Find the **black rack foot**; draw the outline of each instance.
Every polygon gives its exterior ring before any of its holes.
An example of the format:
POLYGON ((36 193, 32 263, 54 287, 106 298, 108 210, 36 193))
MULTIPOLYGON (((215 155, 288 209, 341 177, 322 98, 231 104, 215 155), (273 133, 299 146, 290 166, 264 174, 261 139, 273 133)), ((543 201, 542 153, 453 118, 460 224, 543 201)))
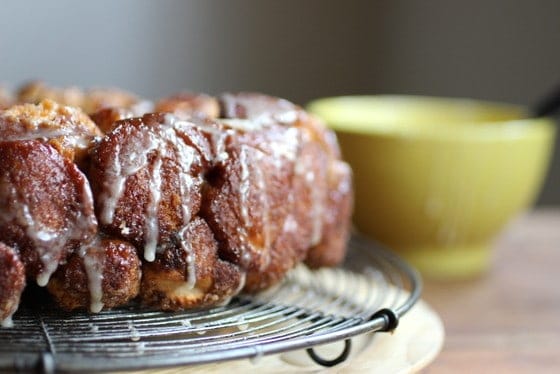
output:
POLYGON ((307 353, 312 360, 319 365, 326 367, 332 367, 337 365, 345 361, 350 356, 351 348, 352 344, 350 339, 346 339, 344 342, 344 348, 341 354, 336 358, 331 360, 327 360, 320 357, 315 353, 314 348, 310 348, 306 349, 307 353))

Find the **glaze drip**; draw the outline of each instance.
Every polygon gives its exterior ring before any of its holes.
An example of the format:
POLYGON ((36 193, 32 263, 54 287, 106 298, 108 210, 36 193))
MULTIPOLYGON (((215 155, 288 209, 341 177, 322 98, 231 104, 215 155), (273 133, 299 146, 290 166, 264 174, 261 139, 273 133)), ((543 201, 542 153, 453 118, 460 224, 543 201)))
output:
POLYGON ((15 220, 20 226, 24 227, 26 235, 28 236, 38 254, 43 267, 36 280, 38 285, 42 287, 46 286, 51 276, 58 267, 58 260, 64 248, 67 241, 67 231, 62 235, 52 230, 34 219, 29 206, 25 198, 19 195, 14 186, 9 189, 11 207, 0 211, 0 218, 3 222, 7 223, 15 220))
MULTIPOLYGON (((125 145, 120 144, 115 147, 115 153, 111 166, 107 170, 108 175, 102 197, 102 207, 101 219, 104 224, 109 224, 113 222, 116 208, 126 186, 127 179, 142 170, 148 170, 149 174, 148 188, 149 196, 147 203, 143 227, 144 243, 144 260, 151 262, 155 260, 159 242, 159 220, 158 215, 159 207, 162 197, 162 186, 164 182, 164 169, 169 167, 172 156, 177 157, 178 179, 176 188, 180 191, 180 207, 183 224, 187 225, 191 219, 191 212, 188 197, 194 187, 199 184, 201 177, 192 175, 191 168, 195 162, 200 162, 199 157, 195 149, 187 144, 177 133, 186 122, 177 120, 173 115, 165 114, 163 124, 150 126, 143 125, 140 132, 125 145)), ((116 131, 122 131, 118 127, 116 131)))
POLYGON ((103 280, 104 278, 103 273, 105 257, 105 254, 99 240, 97 239, 91 243, 86 245, 82 245, 77 252, 82 259, 88 280, 88 287, 90 294, 90 311, 93 313, 99 313, 103 308, 103 280))
POLYGON ((187 287, 192 290, 195 287, 197 279, 196 274, 196 261, 195 254, 190 242, 190 238, 185 237, 188 227, 186 226, 180 230, 178 234, 179 241, 181 248, 185 253, 185 259, 187 267, 187 287))

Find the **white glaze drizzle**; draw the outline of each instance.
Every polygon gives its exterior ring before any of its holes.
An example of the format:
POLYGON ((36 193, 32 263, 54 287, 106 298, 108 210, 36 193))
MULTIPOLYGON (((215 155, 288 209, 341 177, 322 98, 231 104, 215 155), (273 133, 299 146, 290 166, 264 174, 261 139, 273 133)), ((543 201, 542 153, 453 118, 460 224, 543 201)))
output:
POLYGON ((284 165, 285 161, 292 162, 296 161, 297 157, 297 154, 300 143, 301 130, 295 127, 290 127, 285 131, 283 141, 274 142, 270 148, 272 152, 273 157, 273 161, 275 165, 278 169, 284 165))
MULTIPOLYGON (((179 165, 181 169, 179 173, 179 185, 181 197, 181 203, 183 227, 177 234, 181 248, 185 253, 185 258, 187 266, 187 287, 191 289, 195 287, 196 283, 196 261, 195 254, 191 245, 190 239, 185 236, 188 228, 188 224, 192 218, 190 209, 187 201, 189 194, 195 183, 190 172, 191 167, 195 160, 196 153, 194 149, 186 144, 179 136, 176 142, 170 142, 176 149, 176 153, 179 160, 179 165)), ((181 121, 171 114, 166 114, 164 118, 164 123, 176 129, 183 129, 189 124, 185 121, 181 121)))
MULTIPOLYGON (((150 198, 146 213, 144 229, 144 259, 149 262, 154 262, 159 236, 159 230, 158 209, 161 198, 161 183, 162 185, 161 169, 163 161, 162 159, 165 155, 160 153, 154 162, 153 170, 152 170, 149 187, 150 193, 150 198)), ((159 151, 161 152, 165 152, 165 148, 159 151)))
MULTIPOLYGON (((261 204, 260 209, 262 216, 262 227, 263 245, 266 250, 264 253, 268 254, 270 253, 269 249, 271 245, 270 222, 270 203, 268 197, 266 182, 263 171, 261 167, 256 167, 255 169, 256 185, 259 198, 261 204)), ((260 162, 264 158, 264 154, 257 150, 257 158, 260 162)), ((263 164, 257 163, 258 166, 263 164)))
POLYGON ((323 189, 316 188, 315 184, 317 176, 309 159, 308 158, 304 158, 296 162, 294 171, 296 176, 305 178, 304 179, 307 191, 310 195, 311 203, 310 217, 311 221, 311 241, 310 245, 313 246, 319 243, 322 237, 324 205, 326 202, 326 191, 320 191, 323 189))
POLYGON ((188 227, 187 225, 180 230, 178 234, 180 246, 185 253, 185 259, 187 267, 187 287, 191 289, 195 287, 197 279, 196 274, 196 261, 195 254, 192 247, 190 242, 190 238, 184 237, 188 227))
POLYGON ((93 313, 99 313, 103 308, 103 289, 102 285, 104 277, 103 275, 105 255, 98 239, 97 239, 90 243, 83 245, 79 248, 78 253, 82 260, 88 280, 88 288, 90 295, 90 311, 93 313))
POLYGON ((5 328, 10 328, 14 327, 14 323, 12 317, 16 310, 13 311, 13 312, 4 319, 2 320, 0 320, 0 327, 5 328))
POLYGON ((147 113, 150 113, 154 111, 155 107, 154 103, 152 101, 146 100, 142 100, 132 105, 129 110, 131 115, 129 118, 132 117, 140 117, 147 113))
POLYGON ((22 122, 22 119, 19 115, 15 115, 8 110, 2 115, 23 127, 23 128, 15 126, 11 129, 13 133, 6 136, 3 140, 8 141, 15 141, 38 140, 47 141, 50 139, 63 137, 66 146, 79 149, 87 149, 91 144, 94 137, 88 130, 81 126, 83 120, 80 115, 79 110, 71 107, 66 106, 62 107, 62 113, 55 113, 51 110, 48 118, 32 117, 24 117, 22 122), (58 116, 65 116, 66 119, 65 124, 69 123, 73 126, 68 126, 58 123, 55 118, 58 116))
POLYGON ((176 134, 177 130, 182 130, 189 125, 186 121, 180 121, 174 116, 170 114, 165 114, 163 126, 144 127, 141 136, 128 141, 126 150, 121 144, 116 146, 112 164, 106 171, 107 176, 104 187, 104 192, 101 197, 103 203, 100 217, 103 223, 108 224, 113 222, 115 210, 125 188, 126 180, 131 176, 145 168, 151 167, 148 186, 149 198, 146 209, 143 228, 144 236, 144 259, 149 262, 154 261, 158 251, 159 235, 159 224, 158 211, 162 196, 162 169, 166 158, 172 154, 176 157, 179 169, 178 174, 178 187, 180 192, 182 221, 185 226, 190 222, 191 215, 188 197, 196 182, 201 176, 193 177, 190 172, 193 163, 198 160, 196 152, 194 148, 186 144, 182 138, 176 134), (153 157, 151 166, 149 160, 151 153, 153 157))
POLYGON ((322 190, 323 189, 315 188, 314 183, 316 179, 316 175, 314 171, 310 168, 307 172, 305 176, 306 181, 310 189, 312 206, 311 207, 312 223, 311 246, 318 244, 320 241, 322 236, 323 222, 323 217, 325 198, 326 197, 322 190))
POLYGON ((158 142, 154 141, 154 137, 151 132, 147 132, 140 137, 126 144, 130 146, 123 150, 124 144, 117 144, 115 147, 115 153, 112 164, 105 170, 106 176, 103 185, 104 189, 100 196, 102 203, 102 207, 100 217, 101 222, 105 224, 112 224, 116 207, 124 190, 127 178, 133 175, 148 165, 148 157, 149 153, 157 149, 158 142))
MULTIPOLYGON (((87 240, 87 237, 79 237, 75 233, 81 233, 85 227, 98 225, 93 214, 84 219, 80 209, 71 226, 67 227, 61 232, 55 231, 34 219, 29 206, 20 195, 19 197, 15 185, 9 188, 9 197, 8 201, 12 203, 10 208, 0 210, 0 221, 5 222, 10 222, 14 220, 24 228, 26 235, 31 241, 34 249, 37 251, 39 259, 43 266, 41 271, 36 278, 37 284, 42 287, 47 285, 52 275, 58 267, 58 261, 63 251, 69 240, 87 240)), ((92 198, 91 191, 84 182, 80 196, 83 196, 83 201, 79 201, 82 208, 85 204, 91 204, 92 198)))
POLYGON ((241 105, 244 109, 245 113, 244 117, 252 121, 254 126, 257 125, 262 127, 276 123, 291 124, 297 121, 301 111, 293 104, 285 99, 273 98, 274 103, 272 106, 271 98, 254 96, 235 95, 227 93, 222 96, 222 102, 227 116, 237 116, 237 105, 241 105))
POLYGON ((229 118, 227 119, 220 119, 221 123, 233 129, 242 131, 247 132, 252 132, 261 130, 264 128, 264 124, 260 122, 246 119, 229 118))
MULTIPOLYGON (((179 185, 183 225, 187 225, 191 218, 191 214, 187 199, 191 190, 195 183, 190 172, 191 167, 195 159, 196 154, 194 149, 186 144, 181 137, 175 135, 176 127, 180 124, 174 119, 170 119, 171 115, 165 115, 165 124, 171 126, 162 130, 154 140, 158 143, 158 152, 151 175, 150 185, 151 197, 146 219, 144 256, 147 261, 154 261, 158 241, 159 225, 157 214, 158 210, 158 206, 161 199, 161 191, 162 175, 161 170, 163 160, 172 150, 174 155, 178 158, 179 172, 179 185)), ((187 256, 193 257, 192 253, 187 256)), ((191 263, 195 262, 193 258, 191 263)))
POLYGON ((240 168, 240 178, 238 190, 239 196, 239 201, 241 218, 243 227, 251 227, 251 220, 249 216, 248 206, 249 204, 250 182, 250 176, 247 151, 248 153, 248 147, 245 145, 241 145, 240 148, 239 158, 240 168))
POLYGON ((14 186, 11 186, 9 190, 10 196, 9 201, 15 204, 9 209, 4 209, 0 210, 0 219, 4 222, 9 222, 15 219, 17 223, 25 228, 25 232, 33 244, 33 246, 37 252, 43 265, 42 271, 37 276, 37 284, 42 287, 46 286, 51 276, 58 267, 58 259, 65 246, 67 239, 67 230, 61 235, 51 230, 40 223, 34 220, 29 207, 25 202, 23 198, 19 197, 14 186))

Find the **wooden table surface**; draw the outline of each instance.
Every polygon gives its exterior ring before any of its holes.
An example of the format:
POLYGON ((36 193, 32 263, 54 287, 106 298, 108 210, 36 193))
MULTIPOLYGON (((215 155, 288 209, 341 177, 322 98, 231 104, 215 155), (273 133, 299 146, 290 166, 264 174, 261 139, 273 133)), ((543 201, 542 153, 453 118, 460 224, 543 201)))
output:
POLYGON ((560 209, 541 209, 525 215, 511 224, 498 240, 494 253, 493 266, 490 272, 473 280, 442 283, 426 280, 423 298, 441 315, 446 331, 446 340, 442 351, 432 364, 425 369, 424 373, 539 373, 548 372, 560 373, 560 209))

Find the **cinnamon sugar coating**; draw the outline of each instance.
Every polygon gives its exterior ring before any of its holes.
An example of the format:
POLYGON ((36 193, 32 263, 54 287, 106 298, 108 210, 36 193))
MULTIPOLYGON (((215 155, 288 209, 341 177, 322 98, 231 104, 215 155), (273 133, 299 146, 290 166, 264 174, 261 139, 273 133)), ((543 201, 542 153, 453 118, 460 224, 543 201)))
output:
POLYGON ((155 103, 155 111, 170 113, 181 119, 188 119, 192 117, 197 117, 218 118, 220 114, 220 107, 217 99, 211 96, 203 94, 182 92, 159 100, 155 103))
MULTIPOLYGON (((215 98, 204 94, 177 94, 157 101, 154 106, 120 90, 81 91, 53 89, 36 82, 19 91, 19 100, 42 101, 37 104, 20 104, 0 112, 0 201, 5 208, 0 215, 0 236, 7 247, 0 250, 10 254, 11 268, 18 269, 18 259, 25 275, 47 285, 56 302, 65 310, 88 309, 93 312, 123 305, 134 299, 151 308, 177 310, 223 304, 240 292, 255 293, 277 284, 291 268, 304 261, 311 267, 334 266, 343 260, 350 228, 352 201, 351 169, 341 159, 335 135, 318 119, 286 100, 255 93, 227 93, 215 98), (57 104, 46 97, 81 106, 91 117, 82 110, 57 104)), ((21 292, 17 288, 10 291, 9 301, 21 292)), ((0 284, 5 280, 0 272, 0 284)))
POLYGON ((195 218, 180 233, 175 242, 165 247, 157 256, 154 262, 144 262, 143 267, 143 273, 141 293, 140 297, 143 304, 165 310, 178 310, 187 308, 211 306, 224 303, 237 294, 244 284, 244 272, 238 267, 227 261, 223 260, 219 257, 217 243, 212 232, 206 223, 200 218, 195 218))
POLYGON ((49 277, 56 269, 59 263, 64 262, 75 246, 92 240, 97 230, 97 223, 93 209, 93 202, 89 184, 85 177, 75 164, 63 157, 51 146, 34 140, 0 142, 0 204, 2 208, 0 216, 0 236, 4 242, 17 250, 25 266, 28 277, 37 277, 39 284, 46 285, 49 277))
POLYGON ((20 298, 25 286, 25 271, 24 266, 14 249, 0 242, 0 322, 7 321, 3 324, 11 323, 9 320, 19 306, 20 298))
POLYGON ((22 104, 13 106, 0 113, 0 138, 5 141, 16 141, 33 139, 47 142, 55 148, 63 156, 79 164, 83 162, 93 141, 102 134, 96 125, 84 112, 77 108, 61 105, 48 99, 36 104, 22 104))
POLYGON ((129 108, 141 101, 137 96, 129 92, 116 88, 96 88, 85 90, 73 86, 69 87, 56 87, 50 86, 41 81, 31 81, 20 87, 16 96, 18 102, 36 104, 46 99, 54 101, 62 105, 80 108, 86 113, 93 113, 104 108, 114 107, 129 108))
POLYGON ((66 310, 73 310, 77 309, 88 310, 97 302, 102 304, 103 308, 107 309, 117 307, 126 304, 137 296, 140 290, 141 270, 141 262, 133 245, 123 241, 112 239, 101 239, 84 249, 73 254, 66 264, 62 265, 53 276, 48 284, 48 289, 59 306, 66 310), (97 272, 100 294, 96 295, 94 290, 95 286, 95 279, 89 279, 96 276, 95 272, 97 272), (99 298, 99 300, 92 300, 92 295, 99 298))

